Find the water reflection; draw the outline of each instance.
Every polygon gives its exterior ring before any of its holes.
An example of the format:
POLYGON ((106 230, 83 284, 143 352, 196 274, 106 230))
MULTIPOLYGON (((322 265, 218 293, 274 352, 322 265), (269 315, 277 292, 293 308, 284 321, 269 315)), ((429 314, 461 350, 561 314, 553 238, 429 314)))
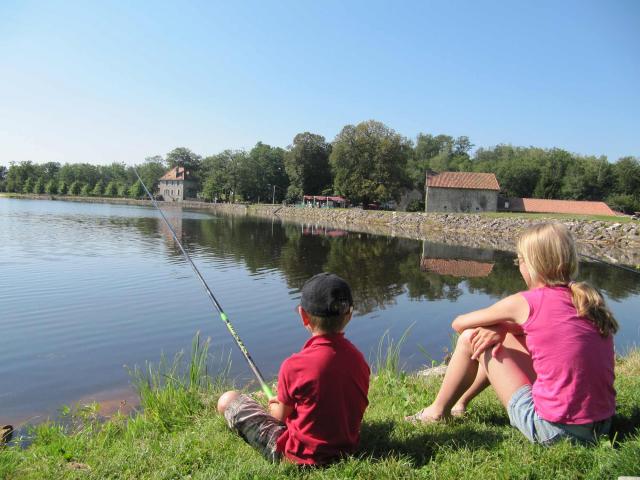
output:
MULTIPOLYGON (((298 290, 308 278, 321 271, 332 271, 350 280, 353 289, 356 312, 364 314, 394 304, 396 296, 406 293, 412 300, 431 300, 446 299, 454 301, 464 293, 461 287, 465 285, 471 293, 482 293, 498 298, 520 291, 526 287, 517 268, 513 264, 513 253, 496 250, 472 248, 464 246, 358 233, 310 224, 296 224, 234 216, 222 216, 203 219, 180 215, 178 211, 167 216, 184 244, 207 258, 226 258, 243 263, 248 270, 255 273, 265 269, 276 269, 283 273, 289 288, 298 290)), ((579 278, 595 285, 613 300, 621 300, 640 293, 640 275, 598 263, 581 262, 579 278)), ((170 247, 175 247, 169 230, 159 218, 140 218, 135 220, 140 232, 149 235, 161 235, 170 247)), ((170 248, 166 251, 172 257, 181 255, 177 248, 170 248)))
MULTIPOLYGON (((212 338, 212 353, 232 352, 233 374, 241 384, 251 376, 223 324, 219 320, 157 211, 149 208, 60 202, 0 200, 0 263, 3 275, 2 296, 0 374, 4 386, 0 398, 0 422, 27 417, 35 412, 54 413, 59 406, 98 392, 122 388, 129 380, 124 364, 131 366, 158 360, 162 351, 169 355, 187 348, 196 331, 212 338)), ((167 207, 165 213, 188 252, 219 299, 257 364, 268 378, 276 375, 282 359, 299 349, 308 335, 293 312, 303 282, 320 271, 334 271, 348 280, 353 288, 356 316, 347 333, 368 358, 387 329, 396 340, 410 325, 414 325, 400 359, 406 368, 419 368, 426 360, 421 353, 421 346, 439 361, 443 347, 450 345, 450 321, 460 313, 487 306, 497 299, 526 288, 510 253, 498 250, 466 248, 457 245, 359 233, 311 224, 283 223, 276 219, 213 215, 167 207)), ((584 262, 580 275, 604 292, 623 328, 616 338, 617 346, 629 346, 640 339, 637 315, 640 305, 640 275, 600 264, 584 262)))

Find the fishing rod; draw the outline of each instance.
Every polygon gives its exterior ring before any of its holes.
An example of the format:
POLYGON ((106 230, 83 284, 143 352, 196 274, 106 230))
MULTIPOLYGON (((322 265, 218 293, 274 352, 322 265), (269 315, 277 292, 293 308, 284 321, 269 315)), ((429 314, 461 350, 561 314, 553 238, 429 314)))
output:
POLYGON ((588 255, 587 254, 579 253, 580 256, 592 261, 598 262, 612 267, 616 267, 620 269, 638 274, 640 274, 640 270, 634 269, 634 268, 623 265, 616 264, 611 262, 608 262, 599 258, 588 255))
POLYGON ((211 290, 196 266, 178 238, 174 229, 153 196, 149 191, 134 166, 133 170, 148 196, 166 224, 185 258, 191 266, 200 281, 212 303, 218 312, 221 319, 225 324, 252 371, 256 377, 263 391, 268 399, 274 398, 274 395, 261 373, 255 364, 249 353, 220 304, 216 299, 211 290))

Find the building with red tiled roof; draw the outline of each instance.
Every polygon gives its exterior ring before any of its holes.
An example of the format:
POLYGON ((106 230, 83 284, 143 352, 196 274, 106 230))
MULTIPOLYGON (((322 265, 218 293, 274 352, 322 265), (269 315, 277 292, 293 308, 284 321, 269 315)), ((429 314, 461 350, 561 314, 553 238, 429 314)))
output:
POLYGON ((158 186, 159 194, 166 201, 180 201, 192 198, 196 198, 197 194, 197 182, 190 176, 190 172, 180 166, 176 166, 167 172, 160 178, 158 186))
POLYGON ((500 189, 496 176, 492 173, 460 172, 444 172, 438 173, 428 172, 426 177, 425 190, 425 212, 468 212, 497 211, 497 200, 500 189))
POLYGON ((594 215, 616 216, 617 215, 605 202, 542 199, 510 197, 506 199, 501 209, 514 212, 537 213, 560 213, 571 214, 594 215))

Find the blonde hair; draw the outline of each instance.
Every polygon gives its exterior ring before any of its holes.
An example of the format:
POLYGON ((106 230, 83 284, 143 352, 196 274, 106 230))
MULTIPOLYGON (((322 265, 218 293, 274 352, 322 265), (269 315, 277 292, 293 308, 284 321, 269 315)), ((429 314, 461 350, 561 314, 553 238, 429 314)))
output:
POLYGON ((573 282, 578 270, 578 257, 574 240, 569 231, 563 224, 555 223, 541 223, 524 230, 517 243, 517 251, 524 261, 533 283, 540 282, 549 286, 567 285, 571 291, 573 303, 579 316, 587 318, 594 323, 603 337, 616 333, 618 329, 618 324, 598 290, 585 282, 573 282))

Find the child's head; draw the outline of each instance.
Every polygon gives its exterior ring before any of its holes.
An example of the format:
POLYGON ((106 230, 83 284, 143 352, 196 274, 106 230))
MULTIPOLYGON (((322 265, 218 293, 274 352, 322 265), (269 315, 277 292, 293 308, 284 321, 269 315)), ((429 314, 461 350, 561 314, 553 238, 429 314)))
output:
POLYGON ((533 285, 540 282, 546 285, 568 285, 577 273, 578 265, 578 259, 574 241, 569 231, 564 225, 557 223, 545 223, 535 225, 525 230, 521 235, 518 241, 517 248, 518 255, 522 257, 533 285))
POLYGON ((585 282, 573 282, 578 270, 578 257, 575 243, 569 231, 564 225, 557 223, 545 223, 532 226, 522 233, 517 244, 517 252, 525 267, 523 274, 530 288, 540 283, 550 286, 566 285, 570 288, 573 302, 579 316, 585 317, 592 321, 604 337, 614 333, 618 330, 617 322, 605 304, 604 298, 596 289, 585 282))
POLYGON ((327 333, 337 333, 342 331, 351 317, 353 302, 351 290, 347 282, 337 275, 329 273, 320 273, 307 281, 303 286, 300 305, 308 317, 309 322, 312 328, 327 333))

